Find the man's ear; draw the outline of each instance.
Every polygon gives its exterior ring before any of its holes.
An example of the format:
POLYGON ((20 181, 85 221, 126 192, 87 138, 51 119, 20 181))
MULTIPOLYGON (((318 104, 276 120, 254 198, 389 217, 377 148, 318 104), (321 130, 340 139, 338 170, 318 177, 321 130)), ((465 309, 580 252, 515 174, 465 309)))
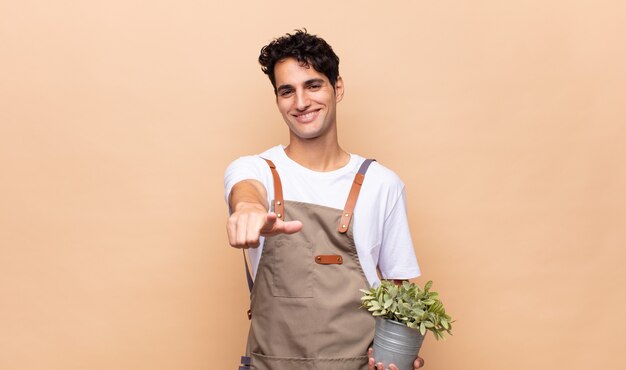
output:
POLYGON ((344 84, 343 80, 341 76, 338 76, 337 80, 335 84, 335 88, 336 100, 337 103, 341 101, 343 97, 344 93, 344 84))

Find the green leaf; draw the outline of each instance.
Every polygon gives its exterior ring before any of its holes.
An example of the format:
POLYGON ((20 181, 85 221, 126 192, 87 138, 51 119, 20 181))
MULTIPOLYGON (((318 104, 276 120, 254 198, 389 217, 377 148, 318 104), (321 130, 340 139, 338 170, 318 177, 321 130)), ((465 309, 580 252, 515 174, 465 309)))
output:
POLYGON ((426 330, 426 326, 425 326, 424 322, 422 322, 419 329, 421 334, 424 335, 425 335, 426 330))
POLYGON ((432 280, 431 280, 427 282, 424 287, 424 290, 427 291, 431 288, 433 284, 432 280))
POLYGON ((393 303, 393 299, 389 298, 388 300, 384 302, 383 306, 385 309, 389 308, 392 304, 393 303))
POLYGON ((449 325, 447 320, 445 318, 441 318, 441 322, 442 326, 446 329, 449 329, 449 325))

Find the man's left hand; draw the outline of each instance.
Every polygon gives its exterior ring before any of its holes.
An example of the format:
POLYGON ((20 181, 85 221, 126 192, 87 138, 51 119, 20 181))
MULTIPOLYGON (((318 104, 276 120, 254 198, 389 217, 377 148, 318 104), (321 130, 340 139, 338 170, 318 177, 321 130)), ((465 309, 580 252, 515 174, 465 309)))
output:
MULTIPOLYGON (((373 351, 371 347, 368 351, 369 362, 368 363, 368 370, 385 370, 385 365, 381 362, 376 363, 375 359, 373 357, 373 351)), ((424 366, 424 361, 421 357, 417 357, 413 365, 414 370, 416 370, 424 366)), ((398 369, 394 364, 390 364, 389 366, 389 370, 398 370, 398 369)))

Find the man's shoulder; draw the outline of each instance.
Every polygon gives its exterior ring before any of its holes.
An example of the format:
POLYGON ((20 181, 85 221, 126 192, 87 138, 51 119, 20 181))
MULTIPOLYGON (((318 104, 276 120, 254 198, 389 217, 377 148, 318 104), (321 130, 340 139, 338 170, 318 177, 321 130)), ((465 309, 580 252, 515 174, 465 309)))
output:
MULTIPOLYGON (((390 188, 400 188, 404 187, 404 184, 400 177, 393 170, 377 161, 373 161, 369 167, 365 177, 366 179, 363 183, 368 182, 376 184, 379 186, 390 188)), ((364 158, 358 162, 364 161, 366 159, 364 158)))
POLYGON ((284 147, 281 145, 276 145, 256 155, 257 157, 272 160, 274 161, 280 159, 284 156, 284 147))
POLYGON ((252 179, 260 181, 264 181, 270 172, 269 167, 264 158, 275 161, 277 155, 276 150, 277 147, 273 147, 261 153, 241 156, 233 160, 226 169, 225 174, 225 183, 231 186, 237 182, 248 179, 252 179))
POLYGON ((256 154, 250 154, 241 156, 237 158, 230 163, 229 167, 248 166, 263 167, 268 166, 264 159, 268 159, 274 161, 279 160, 279 149, 283 148, 279 144, 278 146, 272 147, 260 153, 256 154))

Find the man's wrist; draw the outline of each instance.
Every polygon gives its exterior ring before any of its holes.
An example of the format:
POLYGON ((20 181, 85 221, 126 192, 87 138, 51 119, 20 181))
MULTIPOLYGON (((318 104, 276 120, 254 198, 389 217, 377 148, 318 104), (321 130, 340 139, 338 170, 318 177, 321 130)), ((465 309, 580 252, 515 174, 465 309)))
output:
POLYGON ((257 202, 253 202, 241 201, 235 205, 234 210, 236 212, 240 212, 244 210, 252 210, 256 209, 257 210, 265 213, 269 211, 261 204, 257 202))

